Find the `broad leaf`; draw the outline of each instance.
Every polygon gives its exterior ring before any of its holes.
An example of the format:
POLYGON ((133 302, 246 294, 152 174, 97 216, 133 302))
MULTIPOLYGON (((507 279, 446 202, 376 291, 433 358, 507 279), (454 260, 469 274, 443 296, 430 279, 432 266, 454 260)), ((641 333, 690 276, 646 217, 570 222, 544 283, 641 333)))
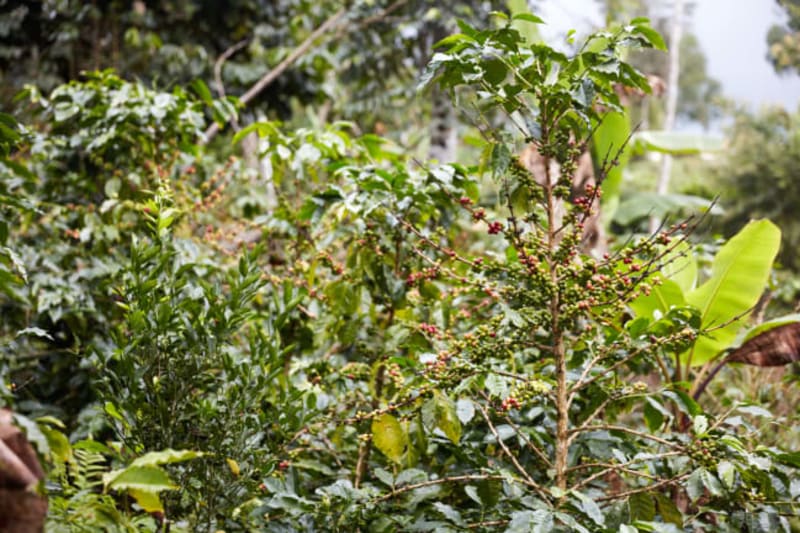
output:
POLYGON ((692 213, 703 213, 708 212, 714 215, 720 215, 725 212, 710 200, 699 196, 672 193, 668 194, 659 194, 652 192, 639 192, 626 196, 614 214, 614 221, 623 225, 629 225, 639 220, 651 217, 664 219, 673 214, 692 213))
POLYGON ((661 270, 663 277, 677 284, 684 294, 694 289, 697 279, 698 270, 696 261, 693 255, 690 247, 685 241, 675 246, 665 259, 666 263, 661 270))
POLYGON ((664 521, 674 524, 679 527, 683 527, 683 516, 673 500, 665 495, 657 492, 653 494, 658 512, 664 521))
POLYGON ((130 466, 120 470, 111 471, 103 476, 103 482, 106 489, 121 490, 128 490, 130 489, 154 493, 164 490, 173 490, 178 488, 170 479, 165 471, 161 468, 157 466, 130 466))
POLYGON ((592 156, 596 168, 604 168, 606 172, 605 178, 602 183, 603 194, 601 199, 603 216, 606 223, 611 221, 619 203, 619 194, 624 168, 630 156, 630 151, 627 142, 631 133, 630 119, 626 113, 610 112, 603 117, 602 121, 596 128, 593 135, 592 156), (613 166, 610 165, 615 159, 618 164, 613 166))
POLYGON ((800 313, 795 313, 775 318, 761 323, 753 327, 746 332, 743 338, 745 342, 759 335, 767 332, 780 326, 800 322, 800 313))
POLYGON ((722 150, 724 146, 721 138, 698 134, 691 134, 675 132, 655 131, 643 131, 635 134, 633 138, 637 148, 643 149, 675 155, 689 155, 703 152, 718 151, 722 150))
POLYGON ((671 307, 682 307, 686 305, 683 293, 677 283, 671 280, 665 280, 659 285, 652 286, 650 294, 640 296, 630 303, 631 309, 635 312, 637 316, 652 318, 657 310, 663 316, 671 307))
POLYGON ((738 362, 763 367, 783 366, 800 360, 800 323, 795 322, 781 325, 767 330, 751 338, 740 347, 732 352, 728 358, 728 362, 738 362))
POLYGON ((181 462, 197 458, 205 455, 201 452, 186 450, 178 450, 166 449, 155 452, 150 452, 134 460, 130 466, 151 466, 181 462))
POLYGON ((130 489, 128 492, 136 501, 143 510, 148 513, 164 512, 164 509, 157 492, 153 492, 134 489, 130 489))
POLYGON ((646 493, 638 493, 630 496, 628 500, 628 506, 630 515, 633 520, 640 520, 649 521, 653 519, 655 515, 655 503, 652 496, 646 493))
POLYGON ((401 463, 403 455, 408 443, 408 436, 397 419, 388 413, 384 413, 374 419, 371 426, 373 442, 378 449, 391 460, 396 463, 401 463))
POLYGON ((777 227, 767 220, 752 221, 720 249, 713 262, 711 278, 696 289, 686 294, 686 301, 700 310, 702 329, 715 329, 697 340, 694 346, 686 355, 694 366, 703 364, 730 346, 743 322, 762 294, 780 244, 781 233, 777 227))

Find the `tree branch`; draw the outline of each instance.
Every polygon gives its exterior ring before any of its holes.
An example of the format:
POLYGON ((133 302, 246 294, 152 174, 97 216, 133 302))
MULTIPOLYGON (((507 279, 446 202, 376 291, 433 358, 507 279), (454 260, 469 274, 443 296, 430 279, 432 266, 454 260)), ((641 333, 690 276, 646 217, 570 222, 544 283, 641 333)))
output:
POLYGON ((214 79, 217 92, 220 98, 224 98, 226 96, 221 74, 223 65, 230 57, 249 43, 251 39, 245 39, 233 45, 224 51, 215 62, 213 71, 214 73, 214 79))
POLYGON ((472 474, 470 475, 465 475, 448 477, 421 482, 404 486, 393 490, 389 493, 372 500, 370 503, 374 504, 386 501, 406 492, 412 491, 420 488, 453 482, 483 481, 484 480, 509 480, 507 476, 500 475, 480 474, 472 474))
POLYGON ((541 497, 546 499, 548 495, 545 489, 534 481, 505 444, 491 421, 485 408, 479 402, 474 402, 487 424, 497 442, 516 469, 524 478, 523 482, 535 490, 541 497))
MULTIPOLYGON (((241 105, 246 105, 268 86, 309 50, 317 39, 336 25, 347 11, 343 8, 336 12, 317 28, 296 48, 282 61, 274 68, 268 72, 251 87, 240 99, 241 105)), ((215 122, 205 132, 201 143, 206 144, 214 138, 221 128, 220 124, 215 122)))

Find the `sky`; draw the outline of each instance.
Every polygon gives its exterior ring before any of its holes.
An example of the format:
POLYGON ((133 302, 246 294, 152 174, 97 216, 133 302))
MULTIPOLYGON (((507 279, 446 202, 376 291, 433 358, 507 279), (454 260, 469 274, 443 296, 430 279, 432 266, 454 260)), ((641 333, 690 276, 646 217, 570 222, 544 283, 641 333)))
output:
MULTIPOLYGON (((706 55, 710 76, 721 82, 724 94, 755 109, 767 105, 781 105, 795 111, 800 103, 800 74, 777 75, 766 59, 767 50, 766 35, 770 25, 783 20, 781 11, 774 0, 696 0, 694 10, 689 20, 689 29, 696 34, 706 55)), ((597 0, 538 0, 535 12, 547 22, 547 26, 541 28, 542 35, 551 42, 564 36, 568 30, 573 28, 582 34, 602 25, 603 21, 597 0)))

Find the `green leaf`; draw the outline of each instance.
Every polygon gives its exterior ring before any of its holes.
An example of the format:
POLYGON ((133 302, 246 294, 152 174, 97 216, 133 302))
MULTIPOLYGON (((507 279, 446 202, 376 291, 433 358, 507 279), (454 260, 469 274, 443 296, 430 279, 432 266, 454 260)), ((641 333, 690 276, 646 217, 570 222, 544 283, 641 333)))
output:
POLYGON ((601 198, 603 213, 603 219, 606 223, 610 223, 619 204, 620 189, 624 169, 630 157, 630 148, 626 143, 631 133, 630 119, 627 113, 615 112, 607 112, 596 128, 592 137, 591 153, 596 168, 605 168, 606 176, 602 184, 603 194, 601 198), (610 166, 616 158, 618 165, 610 166))
POLYGON ((703 469, 701 471, 701 478, 704 486, 712 495, 717 496, 723 496, 723 489, 721 484, 717 478, 710 471, 703 469))
POLYGON ((660 493, 653 493, 658 513, 665 522, 668 522, 682 528, 684 524, 683 516, 673 500, 665 495, 660 493))
POLYGON ((472 43, 476 43, 475 39, 463 33, 455 33, 444 38, 439 41, 433 45, 433 49, 445 47, 449 47, 458 43, 465 42, 472 43))
POLYGON ((211 93, 208 87, 204 81, 200 79, 194 79, 190 84, 190 86, 194 91, 206 105, 212 105, 213 98, 211 93))
POLYGON ((680 288, 677 283, 671 280, 664 280, 658 285, 652 285, 650 294, 639 296, 629 304, 631 308, 637 316, 651 318, 658 312, 663 315, 673 307, 682 307, 686 304, 683 292, 680 288))
POLYGON ((703 415, 699 415, 693 418, 693 430, 696 436, 704 436, 709 426, 708 418, 703 415))
POLYGON ((485 80, 492 85, 498 85, 504 81, 508 72, 508 68, 502 60, 498 59, 491 59, 484 61, 483 66, 485 73, 485 80))
POLYGON ((25 335, 29 335, 53 341, 53 337, 49 333, 42 329, 37 327, 27 327, 17 332, 16 337, 20 337, 25 335))
POLYGON ((633 139, 638 149, 642 149, 675 155, 690 155, 705 152, 721 151, 724 147, 723 139, 700 134, 691 134, 675 132, 657 131, 644 131, 634 134, 633 139))
POLYGON ((130 466, 126 468, 109 472, 103 475, 103 482, 106 489, 119 490, 136 490, 153 493, 165 490, 174 490, 178 488, 169 478, 166 472, 161 468, 157 466, 130 466))
POLYGON ((401 463, 406 448, 408 444, 408 436, 396 418, 386 412, 374 419, 371 426, 373 442, 378 449, 391 460, 396 463, 401 463))
POLYGON ((781 231, 768 220, 752 221, 721 248, 713 261, 711 278, 702 285, 686 294, 686 301, 700 310, 702 329, 717 328, 698 339, 693 347, 683 358, 689 357, 693 366, 703 364, 731 345, 739 329, 760 297, 768 279, 774 259, 780 246, 781 231))
POLYGON ((687 494, 692 502, 696 502, 700 497, 704 495, 704 488, 702 476, 703 469, 696 469, 689 477, 686 484, 687 494))
POLYGON ((485 385, 487 389, 492 397, 504 399, 509 394, 509 389, 506 379, 497 374, 491 373, 485 377, 485 385))
POLYGON ((498 143, 493 146, 491 157, 491 167, 494 179, 497 179, 503 176, 510 166, 511 160, 511 153, 508 147, 502 143, 498 143))
POLYGON ((635 25, 636 32, 640 33, 655 49, 663 51, 668 50, 662 36, 654 29, 646 25, 646 21, 645 21, 635 25))
POLYGON ((773 418, 773 414, 768 410, 762 407, 755 405, 743 405, 736 408, 737 411, 751 416, 758 416, 768 418, 773 418))
POLYGON ((29 418, 18 413, 14 413, 13 418, 14 424, 24 432, 28 440, 33 444, 34 444, 40 454, 44 456, 49 456, 51 452, 48 439, 43 431, 46 428, 41 427, 35 422, 29 418))
POLYGON ((643 409, 643 414, 649 430, 653 432, 657 431, 663 424, 665 417, 663 413, 663 407, 659 405, 656 401, 649 397, 648 400, 643 409))
POLYGON ((68 438, 61 431, 49 427, 45 425, 40 425, 41 430, 47 440, 50 451, 53 457, 57 458, 61 462, 68 462, 72 456, 72 450, 68 438))
POLYGON ((638 493, 631 495, 628 499, 628 506, 630 515, 633 520, 638 520, 651 521, 655 516, 655 503, 652 496, 646 493, 638 493))
POLYGON ((463 519, 461 515, 457 510, 450 506, 441 502, 434 502, 433 507, 444 516, 451 522, 459 526, 464 526, 465 524, 463 519))
POLYGON ((597 503, 593 499, 586 495, 577 491, 571 491, 572 495, 579 501, 579 506, 586 515, 597 525, 601 527, 605 525, 605 517, 597 503))
POLYGON ((536 24, 544 24, 544 20, 539 17, 534 15, 530 13, 517 13, 512 16, 512 21, 518 21, 516 20, 524 21, 536 24))
POLYGON ((280 123, 276 122, 255 122, 243 128, 236 133, 233 138, 233 144, 236 144, 253 132, 257 133, 259 137, 270 137, 280 135, 280 131, 279 129, 280 123))
POLYGON ((134 460, 130 466, 151 466, 175 463, 202 457, 205 453, 188 450, 178 450, 166 449, 162 451, 150 452, 134 460))
POLYGON ((466 424, 471 421, 475 414, 475 408, 472 400, 463 398, 456 401, 456 413, 459 420, 462 424, 466 424))
POLYGON ((691 248, 688 243, 684 241, 676 245, 668 254, 664 259, 665 263, 660 272, 663 277, 676 283, 684 294, 694 288, 697 280, 697 263, 692 253, 691 248))
POLYGON ((702 409, 699 404, 684 391, 677 387, 672 390, 664 391, 663 396, 672 399, 681 411, 693 417, 695 417, 703 413, 702 409))
POLYGON ((723 483, 728 489, 732 489, 734 484, 735 478, 735 467, 730 461, 724 460, 717 463, 717 471, 720 479, 723 483))
POLYGON ((779 463, 792 466, 796 468, 800 468, 800 452, 793 452, 789 453, 784 453, 778 454, 774 456, 775 460, 779 463))
POLYGON ((162 502, 161 502, 157 492, 135 489, 129 489, 128 492, 133 498, 135 498, 139 506, 147 513, 164 512, 164 508, 162 502))
POLYGON ((455 403, 446 395, 436 390, 434 397, 436 404, 436 424, 454 444, 458 444, 460 439, 462 430, 461 423, 457 415, 455 403))
POLYGON ((720 215, 724 213, 723 209, 706 198, 690 195, 673 193, 669 194, 659 194, 651 192, 635 192, 622 201, 614 214, 614 221, 623 225, 630 225, 640 220, 653 216, 664 219, 670 215, 689 213, 703 213, 708 212, 714 215, 720 215))
POLYGON ((119 421, 124 421, 124 418, 115 405, 111 402, 107 401, 104 405, 104 411, 113 418, 119 421))

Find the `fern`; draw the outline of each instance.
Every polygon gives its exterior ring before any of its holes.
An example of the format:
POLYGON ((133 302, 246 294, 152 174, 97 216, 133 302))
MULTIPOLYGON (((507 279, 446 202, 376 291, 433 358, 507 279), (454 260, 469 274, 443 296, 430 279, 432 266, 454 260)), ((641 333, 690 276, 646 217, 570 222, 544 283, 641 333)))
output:
POLYGON ((158 531, 155 522, 150 516, 142 514, 135 516, 120 510, 120 505, 111 495, 103 493, 103 475, 109 471, 109 458, 96 449, 97 443, 84 441, 75 445, 68 461, 56 461, 51 470, 49 492, 50 497, 48 519, 46 528, 48 532, 61 533, 108 531, 106 532, 127 532, 158 531))

